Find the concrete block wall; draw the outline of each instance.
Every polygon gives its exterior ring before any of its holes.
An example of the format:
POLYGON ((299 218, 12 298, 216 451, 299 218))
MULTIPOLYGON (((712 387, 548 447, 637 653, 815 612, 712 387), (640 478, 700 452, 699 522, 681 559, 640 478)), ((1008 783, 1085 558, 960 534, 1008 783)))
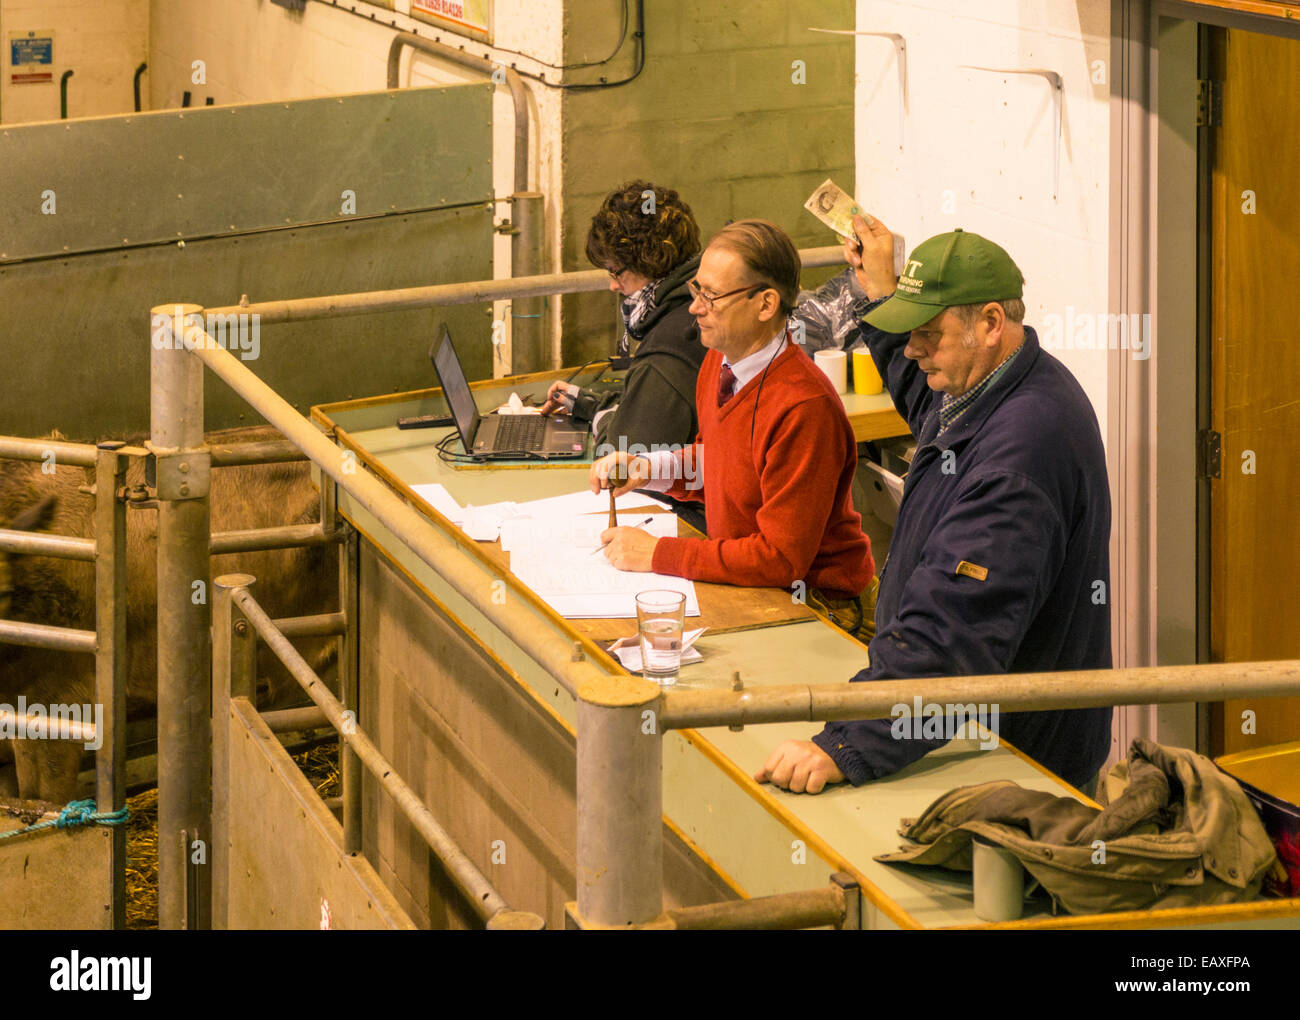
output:
MULTIPOLYGON (((834 243, 835 236, 801 207, 812 190, 829 176, 850 190, 853 183, 853 41, 848 37, 810 32, 811 27, 842 29, 854 27, 851 0, 714 0, 658 0, 645 4, 647 64, 635 81, 615 88, 566 92, 563 101, 563 175, 558 256, 561 270, 590 269, 583 250, 590 218, 607 192, 635 176, 676 188, 693 210, 706 238, 729 220, 756 216, 771 219, 786 228, 800 247, 834 243)), ((562 307, 560 357, 569 365, 609 353, 619 334, 616 299, 608 293, 565 297, 562 307)), ((565 5, 565 63, 605 57, 618 39, 621 14, 618 3, 565 5)), ((633 50, 630 42, 602 73, 614 81, 633 73, 633 50)), ((590 70, 571 72, 572 81, 592 81, 590 70)))
POLYGON ((0 63, 0 123, 11 124, 56 120, 60 117, 60 78, 66 70, 74 71, 68 85, 68 117, 82 117, 131 112, 133 108, 133 75, 139 64, 147 59, 149 0, 98 0, 94 4, 78 0, 0 0, 0 43, 4 51, 0 63), (25 34, 28 30, 53 30, 53 82, 11 84, 10 39, 13 33, 25 34))
MULTIPOLYGON (((1057 315, 1063 335, 1069 317, 1104 315, 1107 309, 1110 47, 1110 0, 1051 0, 1040 4, 1015 0, 921 0, 857 0, 858 30, 902 33, 907 44, 908 114, 899 140, 897 65, 889 40, 859 36, 857 44, 856 143, 857 197, 913 247, 926 237, 960 227, 994 239, 1008 251, 1026 276, 1027 323, 1039 331, 1057 315), (1049 84, 1040 76, 1001 74, 963 69, 963 64, 997 68, 1051 69, 1063 76, 1059 191, 1053 196, 1053 109, 1049 84)), ((1106 438, 1107 349, 1054 349, 1091 397, 1106 438)))

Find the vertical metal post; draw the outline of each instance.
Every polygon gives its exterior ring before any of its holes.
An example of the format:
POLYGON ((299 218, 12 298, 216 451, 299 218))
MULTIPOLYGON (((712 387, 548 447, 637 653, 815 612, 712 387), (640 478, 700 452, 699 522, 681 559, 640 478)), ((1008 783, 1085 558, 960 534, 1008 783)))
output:
MULTIPOLYGON (((171 493, 160 469, 157 559, 159 866, 159 928, 164 929, 208 927, 207 880, 200 880, 197 902, 186 902, 187 870, 191 866, 178 838, 182 830, 193 840, 208 840, 211 793, 211 726, 209 561, 210 517, 206 480, 185 494, 171 493)), ((155 306, 151 323, 151 448, 161 467, 167 455, 204 451, 203 365, 182 346, 187 317, 202 313, 198 305, 155 306)), ((191 319, 189 329, 201 321, 191 319)))
MULTIPOLYGON (((513 374, 541 371, 551 367, 551 353, 545 343, 545 297, 513 298, 511 305, 512 324, 511 331, 512 359, 511 370, 513 374)), ((517 192, 511 196, 513 227, 511 254, 512 276, 519 277, 537 275, 543 272, 542 260, 544 210, 543 195, 538 192, 517 192)))
MULTIPOLYGON (((97 445, 95 484, 95 581, 96 603, 95 702, 102 709, 96 757, 96 810, 107 813, 119 810, 125 805, 126 651, 126 510, 124 501, 119 495, 126 485, 127 458, 118 452, 125 444, 108 440, 97 445)), ((112 826, 109 830, 112 842, 111 875, 112 924, 115 929, 125 928, 125 826, 112 826)))
MULTIPOLYGON (((356 529, 349 526, 346 537, 339 547, 340 606, 345 617, 345 631, 340 639, 339 676, 340 699, 345 710, 353 712, 353 722, 359 727, 359 643, 360 631, 359 608, 359 564, 360 536, 356 529)), ((362 848, 362 762, 346 742, 340 738, 342 793, 343 809, 342 813, 344 853, 360 853, 362 848)))
POLYGON ((212 781, 213 795, 210 863, 212 876, 211 927, 223 930, 228 927, 228 907, 229 887, 230 699, 241 697, 255 700, 257 635, 231 597, 236 590, 251 588, 256 580, 249 574, 229 574, 213 579, 213 656, 212 660, 213 736, 212 781))
POLYGON ((660 687, 650 682, 609 677, 587 682, 578 691, 577 745, 577 906, 583 923, 598 927, 648 923, 662 911, 662 736, 658 722, 660 687))

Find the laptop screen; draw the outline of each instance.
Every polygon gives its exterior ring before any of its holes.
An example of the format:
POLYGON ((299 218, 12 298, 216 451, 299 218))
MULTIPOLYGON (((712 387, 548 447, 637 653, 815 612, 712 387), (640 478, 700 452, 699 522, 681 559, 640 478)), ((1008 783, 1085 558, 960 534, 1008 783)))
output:
POLYGON ((447 329, 443 324, 440 337, 431 348, 430 356, 466 451, 471 451, 478 411, 447 329))

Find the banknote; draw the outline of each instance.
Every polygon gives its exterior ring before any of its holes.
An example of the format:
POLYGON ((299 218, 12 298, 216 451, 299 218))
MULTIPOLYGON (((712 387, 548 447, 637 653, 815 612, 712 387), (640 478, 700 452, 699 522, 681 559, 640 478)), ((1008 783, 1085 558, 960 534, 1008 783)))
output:
MULTIPOLYGON (((857 247, 862 248, 852 228, 852 217, 868 215, 855 200, 835 184, 830 178, 819 186, 805 203, 805 208, 842 237, 852 237, 857 247)), ((907 249, 905 239, 901 234, 893 233, 895 272, 901 276, 906 260, 907 249)))
POLYGON ((804 207, 839 235, 847 237, 853 234, 852 217, 865 215, 864 211, 851 196, 846 193, 829 178, 817 187, 809 199, 805 202, 804 207))

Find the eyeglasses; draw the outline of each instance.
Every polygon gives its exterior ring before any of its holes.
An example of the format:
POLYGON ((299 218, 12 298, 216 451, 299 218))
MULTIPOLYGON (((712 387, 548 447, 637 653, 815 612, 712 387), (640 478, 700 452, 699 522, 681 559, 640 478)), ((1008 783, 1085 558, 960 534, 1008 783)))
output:
POLYGON ((628 271, 627 267, 625 267, 615 271, 611 270, 607 270, 607 274, 613 281, 617 282, 622 275, 628 271))
POLYGON ((730 296, 746 292, 746 299, 763 290, 768 289, 767 285, 759 284, 740 288, 720 294, 710 296, 704 292, 696 279, 688 281, 688 289, 694 298, 702 302, 709 311, 716 311, 716 302, 730 296))

